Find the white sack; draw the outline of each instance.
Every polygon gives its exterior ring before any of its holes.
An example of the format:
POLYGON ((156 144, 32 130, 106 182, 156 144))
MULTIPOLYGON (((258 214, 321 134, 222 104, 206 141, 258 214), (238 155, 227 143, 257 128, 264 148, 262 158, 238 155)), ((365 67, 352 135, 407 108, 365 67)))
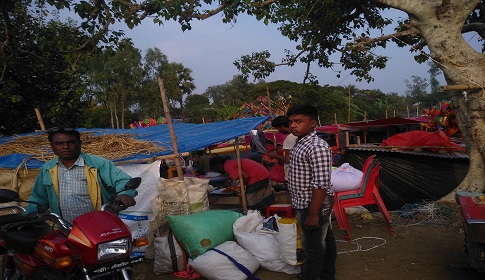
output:
POLYGON ((156 237, 154 241, 155 254, 154 263, 154 273, 157 275, 165 274, 175 272, 184 271, 185 267, 184 258, 182 249, 179 244, 175 238, 172 233, 172 239, 169 239, 169 235, 161 237, 156 237), (170 251, 170 241, 173 245, 175 256, 170 251), (177 268, 174 272, 173 265, 174 267, 173 260, 176 261, 176 266, 177 268))
POLYGON ((333 186, 333 190, 336 192, 359 189, 360 184, 363 176, 363 172, 349 165, 349 163, 344 163, 339 167, 333 170, 331 176, 331 182, 333 186))
MULTIPOLYGON (((189 260, 189 265, 205 278, 211 280, 244 280, 248 278, 245 273, 238 269, 234 263, 225 256, 213 250, 210 250, 192 260, 189 260)), ((225 253, 247 268, 253 274, 259 267, 259 260, 245 250, 234 241, 227 241, 215 247, 215 248, 225 253)))
POLYGON ((277 224, 279 233, 278 236, 280 252, 280 257, 287 263, 291 265, 299 265, 303 263, 303 257, 301 244, 300 240, 301 236, 301 229, 298 224, 296 218, 283 217, 277 220, 277 224))
POLYGON ((247 215, 240 218, 234 223, 233 228, 237 243, 243 248, 257 258, 263 268, 271 271, 282 272, 289 274, 298 274, 300 271, 300 267, 295 265, 286 264, 280 257, 280 252, 278 236, 278 232, 262 231, 264 218, 262 216, 259 211, 249 210, 247 215))
MULTIPOLYGON (((146 237, 152 242, 152 238, 153 234, 150 230, 150 222, 153 221, 155 215, 153 211, 151 202, 156 193, 158 184, 159 174, 159 169, 160 161, 156 161, 150 164, 129 164, 117 166, 122 170, 132 177, 141 177, 142 179, 141 185, 136 189, 139 194, 135 197, 136 205, 132 206, 125 210, 120 212, 119 216, 128 226, 131 229, 133 238, 146 237)), ((149 244, 148 246, 133 249, 132 256, 144 255, 148 258, 153 258, 153 244, 149 244)))

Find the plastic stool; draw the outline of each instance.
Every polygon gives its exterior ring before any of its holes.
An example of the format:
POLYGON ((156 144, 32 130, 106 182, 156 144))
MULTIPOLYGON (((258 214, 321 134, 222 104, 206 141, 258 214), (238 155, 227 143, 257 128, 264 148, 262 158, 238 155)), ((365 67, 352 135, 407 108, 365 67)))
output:
POLYGON ((293 209, 291 205, 292 204, 275 204, 268 206, 266 209, 266 218, 267 218, 276 214, 281 217, 294 217, 293 209))

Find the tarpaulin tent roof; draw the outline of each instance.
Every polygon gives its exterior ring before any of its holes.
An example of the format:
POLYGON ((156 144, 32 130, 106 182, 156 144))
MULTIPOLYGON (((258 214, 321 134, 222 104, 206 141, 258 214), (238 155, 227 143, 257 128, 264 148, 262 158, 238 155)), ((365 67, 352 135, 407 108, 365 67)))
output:
POLYGON ((381 119, 357 122, 353 122, 345 124, 347 127, 352 128, 360 128, 371 127, 381 126, 404 125, 410 125, 415 124, 426 123, 427 119, 423 117, 413 118, 392 117, 394 118, 381 119))
MULTIPOLYGON (((179 153, 195 151, 217 143, 233 139, 246 134, 251 130, 256 128, 268 120, 269 116, 262 117, 244 118, 233 120, 204 124, 173 123, 174 129, 177 139, 178 149, 179 153)), ((169 155, 173 153, 169 129, 167 125, 158 125, 141 129, 91 129, 79 128, 79 132, 90 132, 94 136, 99 136, 107 134, 128 134, 139 140, 151 141, 164 147, 164 151, 154 154, 133 156, 114 160, 115 161, 121 161, 143 159, 149 159, 158 156, 169 155)), ((0 168, 16 168, 25 160, 31 158, 32 155, 24 154, 9 154, 11 155, 0 156, 0 168)), ((31 159, 26 162, 28 168, 39 168, 45 163, 35 159, 31 159)), ((15 140, 16 136, 0 138, 0 144, 6 143, 15 140)), ((18 135, 21 136, 38 135, 46 132, 35 132, 33 133, 18 135)))
POLYGON ((339 132, 348 130, 348 129, 345 124, 331 124, 333 125, 329 125, 316 127, 316 130, 321 132, 334 134, 339 132))

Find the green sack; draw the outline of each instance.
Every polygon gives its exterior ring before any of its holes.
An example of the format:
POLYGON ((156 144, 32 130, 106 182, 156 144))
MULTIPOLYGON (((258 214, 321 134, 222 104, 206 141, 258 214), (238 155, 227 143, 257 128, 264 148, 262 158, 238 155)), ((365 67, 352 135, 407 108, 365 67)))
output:
POLYGON ((235 241, 235 237, 233 231, 233 223, 243 215, 240 213, 228 210, 211 210, 203 212, 187 215, 177 215, 167 216, 168 222, 176 238, 179 243, 189 256, 190 258, 194 258, 204 253, 208 250, 217 246, 227 241, 235 241))

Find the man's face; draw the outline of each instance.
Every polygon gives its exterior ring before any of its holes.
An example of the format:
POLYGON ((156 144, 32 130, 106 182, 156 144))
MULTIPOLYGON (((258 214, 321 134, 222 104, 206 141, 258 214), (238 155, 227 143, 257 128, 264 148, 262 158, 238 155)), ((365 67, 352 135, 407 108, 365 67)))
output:
POLYGON ((51 143, 51 147, 55 155, 56 155, 62 160, 75 160, 78 158, 81 151, 81 141, 77 139, 75 135, 67 134, 60 132, 54 134, 51 143))
POLYGON ((316 126, 316 120, 313 119, 306 115, 293 115, 289 117, 290 129, 291 133, 297 137, 301 137, 306 135, 312 132, 316 126))

